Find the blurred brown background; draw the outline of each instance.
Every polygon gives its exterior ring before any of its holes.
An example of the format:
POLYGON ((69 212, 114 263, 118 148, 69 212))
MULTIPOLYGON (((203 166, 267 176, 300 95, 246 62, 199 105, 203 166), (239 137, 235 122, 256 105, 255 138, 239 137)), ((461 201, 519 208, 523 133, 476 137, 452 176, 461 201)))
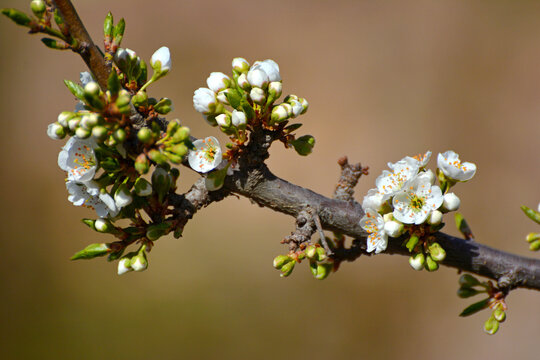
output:
MULTIPOLYGON (((270 265, 274 256, 286 250, 278 242, 293 229, 293 219, 232 197, 201 212, 188 225, 182 239, 162 238, 150 255, 150 270, 117 277, 115 265, 104 260, 69 262, 69 256, 91 242, 108 241, 79 223, 81 218, 94 215, 88 210, 71 206, 56 159, 63 142, 51 141, 44 132, 60 111, 73 109, 74 103, 61 79, 76 79, 84 64, 76 55, 48 50, 34 37, 2 17, 0 21, 0 105, 3 115, 0 145, 4 165, 0 185, 1 241, 1 352, 4 359, 176 359, 273 359, 277 358, 456 359, 535 359, 538 355, 540 293, 522 290, 511 293, 507 321, 495 337, 484 335, 482 325, 490 313, 484 312, 463 320, 456 315, 473 300, 457 299, 457 271, 445 268, 434 274, 412 271, 404 257, 378 256, 343 265, 340 271, 321 283, 313 279, 304 263, 286 280, 270 265)), ((527 251, 524 234, 539 229, 518 210, 522 203, 535 208, 539 200, 540 77, 540 2, 531 1, 391 1, 379 2, 357 1, 74 1, 94 40, 101 43, 102 22, 107 11, 126 18, 127 28, 123 44, 147 59, 163 44, 171 47, 173 71, 149 90, 151 95, 171 97, 177 109, 170 115, 181 118, 197 136, 216 134, 192 108, 191 97, 212 70, 230 73, 231 58, 241 56, 251 61, 272 58, 280 64, 285 94, 293 93, 308 99, 311 109, 302 117, 303 131, 317 138, 315 152, 306 159, 275 145, 269 164, 277 175, 330 196, 339 172, 336 161, 342 154, 371 167, 371 176, 362 179, 356 196, 359 201, 388 162, 429 149, 435 153, 453 149, 480 168, 474 180, 455 189, 462 198, 462 209, 480 242, 527 256, 540 256, 527 251)), ((2 7, 28 8, 28 1, 2 0, 2 7)), ((180 186, 185 189, 196 176, 184 170, 180 186)), ((448 230, 455 234, 450 217, 448 230)))

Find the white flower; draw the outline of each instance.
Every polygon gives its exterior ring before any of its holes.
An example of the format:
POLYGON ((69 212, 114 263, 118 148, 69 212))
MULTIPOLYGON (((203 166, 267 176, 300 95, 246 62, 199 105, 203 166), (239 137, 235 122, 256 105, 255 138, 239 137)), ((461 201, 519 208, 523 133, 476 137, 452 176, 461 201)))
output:
POLYGON ((434 173, 429 169, 427 170, 426 170, 419 172, 418 177, 422 177, 427 179, 432 185, 435 183, 436 177, 434 173))
POLYGON ((251 86, 254 86, 260 88, 266 87, 268 84, 269 80, 268 76, 265 71, 259 68, 256 68, 252 67, 247 74, 247 80, 251 86))
POLYGON ((369 190, 367 194, 365 195, 362 203, 362 207, 365 212, 368 208, 373 209, 377 212, 381 210, 382 206, 386 200, 383 194, 379 192, 377 188, 374 188, 369 190))
POLYGON ((429 161, 432 154, 432 152, 431 151, 428 151, 424 154, 420 154, 410 157, 416 161, 417 161, 419 167, 422 168, 426 166, 429 161))
POLYGON ((246 59, 239 57, 233 59, 232 64, 233 69, 238 72, 243 72, 248 70, 250 65, 248 61, 246 59))
POLYGON ((213 91, 217 93, 229 87, 230 83, 230 78, 226 75, 224 73, 218 72, 212 72, 208 78, 207 79, 207 84, 209 88, 213 91))
POLYGON ((427 218, 430 212, 437 209, 442 205, 443 199, 441 189, 437 186, 432 186, 428 179, 420 177, 416 177, 401 191, 393 196, 393 202, 394 209, 393 214, 396 219, 406 224, 414 224, 418 225, 423 223, 427 218))
POLYGON ((68 200, 76 206, 82 206, 95 209, 98 216, 103 217, 109 215, 113 217, 117 215, 118 211, 115 202, 109 194, 101 192, 97 183, 90 181, 84 183, 72 180, 69 180, 65 183, 69 193, 68 200))
POLYGON ((385 250, 387 246, 388 240, 388 236, 384 229, 384 221, 382 216, 373 209, 366 209, 364 217, 360 221, 360 226, 369 234, 367 240, 367 251, 371 252, 375 250, 375 254, 385 250))
POLYGON ((476 170, 476 166, 474 163, 466 162, 462 163, 459 158, 459 155, 453 151, 450 150, 438 155, 437 162, 439 169, 443 172, 445 176, 451 179, 461 181, 466 181, 471 179, 475 174, 476 170))
POLYGON ((243 127, 246 125, 247 121, 245 113, 241 111, 235 110, 233 110, 231 119, 234 126, 238 128, 239 127, 243 127))
POLYGON ((195 110, 205 115, 212 114, 215 110, 216 105, 217 101, 216 94, 211 90, 207 88, 198 88, 194 93, 193 102, 195 110))
POLYGON ((218 125, 222 127, 228 127, 231 125, 231 121, 230 117, 226 114, 221 114, 217 116, 216 115, 215 119, 218 125))
POLYGON ((61 151, 58 157, 58 164, 60 168, 68 173, 68 180, 73 180, 83 182, 93 179, 97 168, 97 160, 93 149, 97 146, 93 139, 88 139, 84 140, 76 137, 71 137, 61 151))
POLYGON ((283 121, 289 118, 290 114, 288 110, 291 106, 289 104, 283 103, 281 104, 273 107, 271 115, 271 119, 273 123, 274 122, 278 123, 283 121))
POLYGON ((253 102, 259 104, 263 104, 266 97, 264 90, 261 90, 263 89, 257 87, 253 87, 250 92, 250 97, 253 102))
POLYGON ((131 259, 127 258, 123 258, 119 260, 118 265, 118 275, 121 275, 128 272, 133 271, 133 270, 131 267, 131 259))
POLYGON ((453 193, 448 193, 443 196, 443 206, 446 210, 451 211, 455 211, 459 208, 460 204, 460 200, 458 196, 453 193))
POLYGON ((65 137, 66 133, 64 127, 57 122, 48 125, 47 131, 47 135, 52 139, 55 140, 59 140, 65 137))
POLYGON ((376 179, 376 185, 380 193, 384 195, 386 199, 387 199, 407 185, 418 173, 418 165, 409 158, 404 158, 391 166, 392 171, 384 170, 382 174, 376 179))
POLYGON ((164 75, 171 69, 171 58, 169 49, 166 47, 162 47, 155 51, 151 58, 150 63, 152 68, 157 72, 164 75))
POLYGON ((222 158, 222 152, 218 140, 214 137, 208 137, 205 139, 200 139, 193 142, 193 145, 195 149, 190 151, 188 157, 188 161, 191 168, 200 173, 205 173, 210 171, 217 167, 221 162, 222 158))
POLYGON ((281 80, 281 78, 278 64, 274 61, 270 59, 266 59, 268 60, 261 61, 257 61, 253 64, 252 69, 261 69, 266 73, 268 77, 270 82, 282 81, 281 80))

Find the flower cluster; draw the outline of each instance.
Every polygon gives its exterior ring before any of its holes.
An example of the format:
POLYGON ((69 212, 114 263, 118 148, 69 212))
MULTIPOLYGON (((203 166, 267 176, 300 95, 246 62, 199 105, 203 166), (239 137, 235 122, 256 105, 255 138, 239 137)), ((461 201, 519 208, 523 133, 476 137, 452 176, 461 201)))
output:
POLYGON ((437 163, 438 167, 436 175, 430 170, 426 168, 432 153, 429 151, 424 154, 413 157, 408 156, 395 163, 388 163, 389 170, 384 170, 376 180, 376 187, 369 190, 363 201, 362 205, 365 215, 359 223, 368 234, 367 243, 367 252, 380 253, 386 249, 389 237, 397 238, 408 232, 409 238, 406 245, 410 252, 416 253, 410 259, 410 263, 413 268, 420 270, 425 267, 432 271, 438 268, 437 262, 442 261, 445 257, 445 253, 441 246, 432 240, 430 234, 441 229, 444 224, 442 223, 443 213, 458 210, 460 203, 459 197, 447 191, 459 181, 466 181, 472 178, 476 171, 476 166, 470 162, 462 163, 455 152, 449 151, 438 155, 437 163), (438 178, 439 184, 434 184, 438 178))

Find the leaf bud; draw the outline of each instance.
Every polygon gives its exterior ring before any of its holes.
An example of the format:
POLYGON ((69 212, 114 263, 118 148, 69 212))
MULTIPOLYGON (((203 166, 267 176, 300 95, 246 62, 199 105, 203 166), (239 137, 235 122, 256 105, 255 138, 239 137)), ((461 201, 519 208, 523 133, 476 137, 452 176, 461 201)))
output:
POLYGON ((18 10, 11 8, 5 8, 0 10, 1 13, 5 15, 17 24, 23 26, 27 26, 30 24, 31 20, 26 14, 18 10))
POLYGON ((310 154, 311 153, 315 143, 315 139, 313 136, 309 135, 304 135, 295 140, 291 141, 291 143, 298 154, 302 156, 306 156, 310 154))

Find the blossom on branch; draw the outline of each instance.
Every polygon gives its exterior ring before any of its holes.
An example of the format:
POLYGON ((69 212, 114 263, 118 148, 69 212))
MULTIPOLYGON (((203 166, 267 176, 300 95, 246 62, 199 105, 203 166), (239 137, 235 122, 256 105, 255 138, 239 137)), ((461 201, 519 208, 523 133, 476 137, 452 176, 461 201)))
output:
POLYGON ((222 162, 222 152, 218 140, 214 137, 211 136, 204 139, 200 139, 193 142, 194 150, 189 151, 188 161, 192 169, 201 173, 206 173, 217 167, 222 162))

